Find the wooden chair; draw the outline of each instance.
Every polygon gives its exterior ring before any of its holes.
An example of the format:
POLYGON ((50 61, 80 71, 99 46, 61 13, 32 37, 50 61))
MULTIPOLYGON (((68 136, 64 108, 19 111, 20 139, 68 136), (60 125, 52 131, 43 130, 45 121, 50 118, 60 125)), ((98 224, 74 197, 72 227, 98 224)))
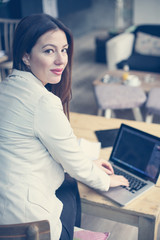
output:
POLYGON ((7 75, 9 74, 12 68, 12 45, 14 33, 17 25, 19 21, 18 19, 4 19, 0 18, 0 51, 4 51, 5 55, 6 57, 7 55, 7 61, 0 63, 1 79, 2 79, 7 75))
POLYGON ((50 226, 48 221, 46 220, 42 220, 44 221, 33 222, 17 224, 1 225, 0 226, 0 240, 50 240, 50 226))

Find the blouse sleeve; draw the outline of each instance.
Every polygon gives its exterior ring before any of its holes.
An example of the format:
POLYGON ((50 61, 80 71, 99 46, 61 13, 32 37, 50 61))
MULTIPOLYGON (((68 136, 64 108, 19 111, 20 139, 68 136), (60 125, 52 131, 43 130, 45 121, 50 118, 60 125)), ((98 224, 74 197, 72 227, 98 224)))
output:
POLYGON ((109 190, 110 177, 97 166, 90 160, 85 158, 84 154, 81 151, 77 139, 74 134, 69 122, 66 116, 63 111, 62 105, 60 99, 56 96, 52 94, 48 94, 40 98, 35 114, 34 128, 37 136, 45 147, 48 150, 54 161, 56 161, 74 178, 93 188, 105 191, 109 190))

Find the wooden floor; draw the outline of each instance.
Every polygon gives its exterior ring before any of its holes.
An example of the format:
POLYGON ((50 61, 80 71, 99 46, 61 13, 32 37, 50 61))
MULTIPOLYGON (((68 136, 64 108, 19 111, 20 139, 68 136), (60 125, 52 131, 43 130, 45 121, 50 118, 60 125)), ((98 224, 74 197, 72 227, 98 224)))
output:
MULTIPOLYGON (((75 39, 74 54, 73 77, 73 82, 72 87, 73 91, 73 95, 70 107, 71 111, 81 113, 93 114, 93 115, 97 114, 97 106, 93 90, 92 83, 99 75, 107 69, 107 65, 100 63, 96 63, 95 58, 95 37, 105 33, 105 31, 95 31, 88 33, 85 35, 75 39)), ((95 217, 84 214, 82 214, 82 227, 86 229, 97 231, 105 231, 103 232, 109 231, 111 234, 109 240, 138 240, 138 232, 136 227, 134 227, 95 217)), ((124 110, 122 111, 116 111, 116 116, 119 118, 131 119, 132 120, 134 119, 131 110, 124 110)), ((153 122, 160 123, 160 119, 155 117, 153 122)), ((146 113, 144 107, 141 108, 144 118, 146 113)), ((159 231, 157 240, 160 240, 160 231, 159 231)))

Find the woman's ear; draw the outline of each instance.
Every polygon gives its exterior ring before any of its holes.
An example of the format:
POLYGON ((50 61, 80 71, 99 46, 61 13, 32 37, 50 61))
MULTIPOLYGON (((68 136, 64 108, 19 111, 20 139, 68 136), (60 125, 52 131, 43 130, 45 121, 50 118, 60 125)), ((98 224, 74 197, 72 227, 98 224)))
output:
POLYGON ((30 58, 29 54, 25 53, 23 57, 22 58, 23 61, 26 66, 29 67, 30 65, 30 58))

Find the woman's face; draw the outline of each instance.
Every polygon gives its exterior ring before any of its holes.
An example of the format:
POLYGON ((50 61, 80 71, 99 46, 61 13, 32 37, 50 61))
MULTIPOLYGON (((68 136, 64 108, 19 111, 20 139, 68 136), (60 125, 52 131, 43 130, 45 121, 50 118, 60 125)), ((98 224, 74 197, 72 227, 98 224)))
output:
POLYGON ((62 74, 67 64, 68 60, 68 56, 67 52, 68 48, 68 44, 67 39, 65 33, 61 30, 51 30, 42 35, 32 49, 30 54, 26 53, 23 57, 23 59, 24 63, 28 66, 32 73, 45 85, 48 83, 55 84, 60 82, 62 74))

